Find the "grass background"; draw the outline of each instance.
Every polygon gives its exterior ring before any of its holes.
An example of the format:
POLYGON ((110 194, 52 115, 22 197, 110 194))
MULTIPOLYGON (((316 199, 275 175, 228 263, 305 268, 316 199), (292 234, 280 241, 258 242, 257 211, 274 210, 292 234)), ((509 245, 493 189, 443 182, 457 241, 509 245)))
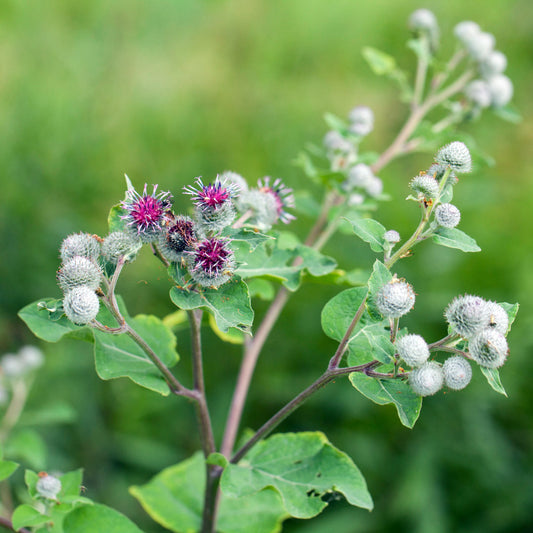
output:
MULTIPOLYGON (((461 228, 476 238, 484 252, 467 254, 427 245, 398 268, 413 284, 419 297, 408 324, 431 339, 443 333, 442 310, 455 294, 467 292, 523 305, 510 338, 511 357, 501 373, 510 399, 492 393, 479 373, 466 391, 426 399, 420 421, 411 432, 400 425, 392 407, 379 408, 357 394, 345 379, 327 388, 284 424, 282 430, 325 430, 333 443, 350 454, 364 473, 377 506, 372 514, 336 502, 315 522, 287 522, 284 531, 320 532, 335 527, 342 532, 519 532, 531 527, 533 420, 530 384, 533 314, 533 285, 531 273, 532 121, 533 4, 527 0, 425 2, 380 0, 374 2, 301 0, 180 0, 92 2, 4 0, 0 5, 0 245, 0 353, 36 342, 15 315, 19 308, 43 296, 60 296, 55 283, 59 243, 68 233, 83 231, 105 235, 108 209, 124 196, 124 172, 140 187, 147 180, 175 193, 177 209, 187 209, 180 188, 200 175, 209 180, 227 168, 243 174, 250 183, 265 175, 279 176, 295 189, 309 187, 304 176, 291 162, 307 142, 319 143, 326 129, 322 117, 327 110, 343 116, 356 104, 374 108, 377 127, 364 146, 381 152, 393 138, 407 115, 392 86, 373 75, 360 54, 362 46, 373 46, 394 54, 402 66, 412 70, 415 60, 406 46, 406 18, 418 6, 433 9, 441 24, 443 57, 453 49, 452 27, 461 20, 474 20, 497 37, 497 45, 509 58, 508 74, 516 85, 514 102, 525 119, 516 127, 489 114, 465 128, 496 161, 495 167, 479 167, 459 183, 455 199, 463 214, 461 228)), ((127 493, 129 484, 142 483, 160 469, 188 457, 198 446, 189 405, 155 397, 124 380, 104 384, 96 377, 89 347, 75 342, 43 346, 48 359, 30 398, 30 407, 55 399, 70 403, 77 414, 72 423, 40 429, 48 449, 43 469, 86 468, 87 495, 121 509, 150 533, 160 532, 127 493)), ((244 423, 254 428, 320 373, 333 346, 319 330, 320 309, 337 289, 309 284, 289 303, 260 361, 244 423)), ((165 272, 146 253, 125 272, 120 288, 132 311, 163 315, 172 311, 165 272)), ((394 201, 380 206, 376 218, 406 236, 417 221, 417 210, 404 202, 408 180, 431 162, 430 154, 398 159, 380 174, 394 201)), ((239 361, 239 348, 223 345, 206 331, 209 398, 215 419, 225 415, 239 361)), ((367 266, 374 256, 354 238, 335 238, 325 249, 345 268, 367 266)), ((182 331, 178 337, 186 369, 188 334, 182 331)), ((298 220, 293 230, 305 236, 307 220, 298 220)))

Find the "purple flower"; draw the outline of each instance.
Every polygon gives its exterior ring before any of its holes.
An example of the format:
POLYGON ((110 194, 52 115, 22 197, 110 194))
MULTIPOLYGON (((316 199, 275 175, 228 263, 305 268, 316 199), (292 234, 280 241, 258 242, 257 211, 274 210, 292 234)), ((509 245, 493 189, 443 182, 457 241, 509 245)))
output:
POLYGON ((174 218, 168 217, 165 229, 160 235, 159 240, 160 251, 164 257, 170 261, 178 261, 183 257, 183 253, 187 251, 191 251, 198 240, 194 221, 190 217, 180 215, 174 218))
POLYGON ((194 281, 202 286, 209 287, 218 287, 230 279, 235 268, 233 252, 228 246, 229 241, 224 239, 211 238, 200 242, 194 251, 190 252, 188 261, 189 271, 194 281))
POLYGON ((260 192, 270 195, 274 199, 278 218, 281 221, 286 224, 295 219, 295 216, 287 212, 286 208, 294 208, 294 198, 292 193, 292 189, 284 185, 282 181, 278 177, 271 186, 270 181, 271 177, 266 177, 262 180, 258 180, 258 187, 260 192))
POLYGON ((190 194, 195 205, 203 210, 216 210, 227 204, 233 197, 237 196, 239 189, 235 184, 226 184, 225 180, 221 180, 217 177, 214 182, 207 185, 203 184, 201 177, 196 178, 196 187, 192 186, 184 187, 186 194, 190 194))
POLYGON ((171 205, 170 200, 171 196, 170 192, 162 192, 155 194, 158 186, 154 185, 152 194, 147 194, 147 184, 145 184, 142 196, 134 189, 128 189, 126 193, 126 199, 121 202, 122 207, 127 213, 120 218, 127 220, 127 225, 134 230, 140 239, 144 242, 150 242, 154 241, 162 230, 162 224, 166 212, 170 209, 171 205))

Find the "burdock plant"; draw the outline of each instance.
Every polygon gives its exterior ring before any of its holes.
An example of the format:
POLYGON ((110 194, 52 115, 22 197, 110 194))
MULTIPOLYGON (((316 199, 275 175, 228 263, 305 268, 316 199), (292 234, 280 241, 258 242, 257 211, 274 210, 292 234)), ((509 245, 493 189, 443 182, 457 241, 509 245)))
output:
MULTIPOLYGON (((495 302, 473 295, 460 296, 434 314, 442 318, 442 338, 430 341, 416 331, 417 303, 429 297, 415 292, 416 281, 398 276, 397 263, 408 260, 414 247, 425 241, 468 253, 480 250, 475 240, 457 227, 461 212, 451 203, 467 173, 477 171, 481 160, 472 143, 455 139, 455 128, 493 108, 501 114, 512 93, 512 83, 502 74, 507 62, 494 48, 495 39, 468 20, 455 26, 458 48, 450 59, 436 58, 441 35, 436 17, 427 10, 417 10, 408 20, 418 64, 411 87, 393 57, 369 47, 363 53, 373 71, 399 82, 403 100, 408 102, 407 120, 390 145, 377 154, 363 150, 365 138, 373 132, 374 112, 364 104, 353 106, 346 119, 328 114, 323 146, 313 146, 296 159, 321 196, 300 204, 290 188, 279 177, 259 179, 255 188, 239 174, 227 171, 210 180, 197 177, 184 191, 192 201, 185 212, 176 212, 170 192, 149 192, 146 184, 139 194, 127 178, 125 199, 111 208, 109 236, 102 238, 88 234, 69 235, 61 246, 60 297, 43 299, 25 307, 19 314, 40 339, 52 341, 70 335, 94 342, 98 376, 105 380, 123 377, 155 393, 187 399, 195 408, 201 451, 129 490, 158 524, 173 532, 269 533, 279 531, 286 517, 311 518, 327 507, 331 492, 342 495, 352 505, 371 510, 373 503, 358 466, 320 432, 270 434, 320 388, 347 375, 354 389, 379 405, 394 404, 402 424, 412 429, 420 413, 423 399, 445 388, 452 392, 466 387, 473 372, 482 372, 493 389, 504 394, 498 370, 509 358, 507 337, 519 306, 495 302), (321 310, 323 332, 337 343, 332 354, 313 354, 323 360, 323 373, 250 434, 242 431, 241 418, 257 361, 285 305, 306 279, 315 278, 342 288, 321 310), (116 294, 122 272, 144 244, 167 269, 172 302, 190 322, 192 386, 177 366, 176 337, 166 321, 151 315, 129 316, 126 302, 116 294), (204 361, 212 356, 202 352, 202 331, 210 327, 222 338, 242 343, 243 356, 225 424, 213 424, 204 379, 204 361), (420 222, 412 231, 397 227, 388 229, 372 217, 377 204, 387 199, 380 174, 390 161, 415 151, 429 152, 423 166, 404 176, 406 198, 420 210, 420 222), (344 274, 335 260, 320 251, 339 229, 365 241, 377 255, 364 282, 344 274), (315 219, 304 239, 289 231, 298 211, 315 219), (267 310, 254 316, 253 305, 257 296, 271 301, 267 310), (408 331, 404 316, 409 313, 410 326, 408 331)), ((122 515, 98 504, 81 513, 90 500, 77 497, 79 484, 27 475, 32 512, 22 505, 13 513, 13 529, 62 524, 65 532, 97 530, 104 522, 119 533, 140 531, 122 515), (37 498, 56 498, 61 505, 37 506, 37 498)), ((180 423, 181 406, 171 424, 180 423)))

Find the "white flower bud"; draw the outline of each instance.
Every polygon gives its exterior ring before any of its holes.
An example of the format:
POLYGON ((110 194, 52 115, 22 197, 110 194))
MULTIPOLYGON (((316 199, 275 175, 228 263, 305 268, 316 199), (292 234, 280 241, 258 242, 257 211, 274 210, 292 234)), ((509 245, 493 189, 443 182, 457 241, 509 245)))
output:
POLYGON ((367 186, 373 179, 375 177, 370 167, 364 163, 360 163, 353 166, 348 170, 347 179, 345 183, 346 188, 350 190, 356 187, 362 188, 366 188, 367 186))
POLYGON ((44 362, 44 356, 42 351, 38 348, 34 346, 28 345, 21 348, 18 353, 19 358, 23 361, 24 364, 27 369, 32 370, 38 368, 42 366, 44 362))
POLYGON ((413 178, 410 182, 409 185, 412 190, 418 193, 419 198, 434 199, 438 197, 439 193, 439 184, 435 178, 427 174, 423 174, 413 178))
POLYGON ((459 141, 455 141, 441 148, 438 152, 435 158, 436 162, 442 165, 449 167, 457 173, 467 173, 471 171, 472 167, 472 162, 470 152, 464 143, 459 141))
POLYGON ((232 171, 224 171, 220 177, 221 181, 229 185, 234 185, 239 191, 241 193, 248 190, 248 184, 246 180, 239 174, 232 171))
POLYGON ((511 80, 506 75, 496 75, 487 80, 487 82, 491 96, 491 104, 495 107, 502 107, 508 104, 512 98, 513 94, 513 85, 511 80))
POLYGON ((350 122, 349 131, 357 135, 362 136, 368 135, 373 130, 374 124, 374 115, 371 109, 366 106, 357 106, 351 110, 348 116, 350 122))
POLYGON ((464 295, 456 298, 451 302, 445 311, 445 317, 453 331, 465 338, 469 338, 473 336, 485 327, 489 320, 489 309, 486 301, 479 297, 471 295, 464 295))
POLYGON ((409 28, 413 30, 422 30, 431 31, 438 27, 437 20, 433 12, 427 9, 420 8, 411 13, 408 22, 409 28))
POLYGON ((17 355, 9 353, 9 354, 4 355, 0 361, 0 366, 5 376, 12 378, 16 378, 21 376, 25 373, 27 369, 25 364, 23 360, 17 355))
POLYGON ((490 368, 499 368, 504 364, 509 351, 506 339, 501 333, 493 329, 484 329, 469 340, 469 351, 471 356, 480 366, 490 368))
POLYGON ((507 66, 507 57, 501 51, 497 51, 497 50, 492 52, 481 62, 479 66, 482 76, 489 78, 495 75, 502 74, 505 70, 507 66))
POLYGON ((429 396, 434 394, 442 388, 444 381, 444 375, 441 366, 435 362, 427 362, 409 373, 409 384, 415 393, 421 396, 429 396))
POLYGON ((332 131, 327 132, 323 140, 323 144, 328 150, 336 152, 349 152, 353 150, 352 144, 343 137, 340 133, 335 130, 330 130, 332 131))
POLYGON ((396 340, 396 349, 401 359, 408 365, 412 367, 419 367, 427 361, 430 355, 429 348, 424 338, 416 334, 408 334, 396 340))
POLYGON ((437 206, 435 210, 435 219, 438 225, 447 228, 452 228, 456 227, 459 223, 461 218, 460 210, 454 205, 449 203, 444 203, 437 206))
POLYGON ((60 251, 60 257, 65 264, 68 260, 78 256, 86 258, 96 262, 100 254, 100 243, 94 236, 86 233, 80 233, 76 234, 72 234, 63 240, 60 251))
POLYGON ((471 380, 472 374, 472 370, 470 365, 467 360, 460 356, 454 356, 447 359, 443 365, 444 381, 447 387, 454 390, 462 390, 468 385, 471 380))
POLYGON ((365 187, 365 190, 368 195, 372 197, 377 197, 382 193, 383 189, 383 183, 381 179, 375 176, 373 176, 371 180, 368 181, 365 187))
POLYGON ((488 84, 482 80, 474 80, 467 85, 465 89, 465 95, 467 99, 475 105, 481 108, 485 108, 491 105, 492 98, 488 84))
POLYGON ((100 284, 102 276, 101 268, 95 263, 89 259, 78 256, 68 260, 58 271, 57 276, 58 283, 64 293, 76 287, 83 286, 87 286, 94 290, 98 288, 100 284))
POLYGON ((383 286, 378 292, 376 296, 376 305, 378 310, 384 317, 391 318, 398 318, 409 312, 413 308, 415 301, 415 294, 411 285, 402 280, 394 279, 383 286))
POLYGON ((509 318, 507 313, 504 308, 495 302, 490 301, 487 302, 487 306, 489 314, 489 319, 486 325, 487 329, 493 329, 497 331, 502 335, 506 335, 509 327, 509 318))
POLYGON ((349 206, 355 206, 363 204, 365 198, 362 194, 356 193, 352 193, 348 198, 348 202, 347 202, 349 206))
POLYGON ((116 265, 120 257, 125 257, 129 263, 134 260, 138 251, 141 247, 142 243, 138 237, 132 231, 125 232, 117 231, 110 234, 105 238, 102 244, 102 255, 107 262, 116 265))
POLYGON ((40 496, 47 499, 53 500, 57 500, 57 496, 61 490, 62 487, 59 479, 55 477, 44 472, 39 474, 40 477, 36 484, 36 489, 40 496))
POLYGON ((474 60, 478 61, 482 61, 486 59, 490 54, 492 52, 495 45, 495 39, 493 35, 489 33, 485 32, 481 32, 471 38, 465 45, 470 55, 474 60))
POLYGON ((400 234, 395 230, 387 230, 384 235, 384 239, 388 242, 392 244, 394 244, 398 243, 401 239, 400 234))
POLYGON ((67 292, 63 300, 63 307, 66 315, 74 324, 84 325, 96 318, 99 310, 99 300, 93 289, 86 286, 82 286, 80 287, 76 287, 67 292))
POLYGON ((457 38, 464 46, 471 41, 479 34, 482 32, 478 24, 472 21, 462 21, 456 25, 454 29, 454 33, 457 38))

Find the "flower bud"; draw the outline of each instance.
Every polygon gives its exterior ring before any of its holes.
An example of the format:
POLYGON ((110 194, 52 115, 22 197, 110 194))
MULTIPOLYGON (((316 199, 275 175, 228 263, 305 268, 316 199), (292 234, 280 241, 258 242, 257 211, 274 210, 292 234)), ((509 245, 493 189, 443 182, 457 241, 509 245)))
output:
POLYGON ((419 367, 427 361, 430 355, 429 348, 424 338, 416 334, 409 334, 397 339, 395 345, 399 356, 408 365, 412 367, 419 367))
POLYGON ((479 66, 481 74, 486 78, 489 78, 495 75, 502 74, 505 70, 507 66, 507 57, 500 51, 497 50, 492 52, 481 62, 479 66))
POLYGON ((194 281, 200 286, 216 288, 225 283, 232 277, 235 269, 234 255, 232 250, 228 247, 228 240, 213 238, 201 242, 196 246, 195 250, 188 254, 187 261, 189 272, 194 281))
POLYGON ((467 339, 473 336, 485 327, 489 320, 489 309, 486 301, 479 297, 471 295, 464 295, 456 298, 451 302, 445 311, 445 317, 453 331, 467 339))
POLYGON ((376 305, 379 312, 386 318, 398 318, 409 312, 413 308, 415 301, 415 294, 411 285, 404 281, 395 278, 383 286, 378 292, 376 296, 376 305))
POLYGON ((348 116, 350 122, 349 131, 355 135, 364 136, 369 134, 374 129, 374 115, 371 109, 366 106, 357 106, 351 110, 348 116))
POLYGON ((44 356, 42 351, 38 348, 34 346, 28 345, 21 348, 18 353, 19 358, 22 360, 25 366, 29 370, 33 370, 38 368, 42 366, 44 362, 44 356))
POLYGON ((438 205, 435 210, 435 219, 438 225, 447 228, 454 228, 459 224, 461 216, 459 209, 455 205, 448 203, 444 203, 438 205))
POLYGON ((57 478, 42 471, 39 475, 39 479, 36 484, 36 489, 39 495, 44 498, 52 500, 57 500, 57 496, 61 490, 62 486, 60 480, 57 478))
POLYGON ((503 335, 506 335, 509 327, 509 318, 507 313, 504 308, 495 302, 489 301, 487 305, 489 315, 489 319, 486 325, 487 329, 493 329, 503 335))
POLYGON ((468 385, 471 380, 472 374, 472 370, 470 365, 467 360, 460 356, 454 356, 447 359, 443 365, 444 381, 447 387, 454 390, 462 390, 468 385))
POLYGON ((489 33, 485 32, 480 32, 472 37, 466 44, 466 47, 470 55, 474 60, 478 61, 482 61, 486 59, 490 54, 493 50, 495 43, 495 39, 493 35, 489 33))
POLYGON ((419 198, 434 199, 438 198, 439 192, 439 184, 435 178, 427 174, 423 174, 413 178, 410 182, 409 185, 412 190, 418 193, 419 198))
POLYGON ((469 342, 469 351, 471 356, 480 366, 488 368, 499 368, 504 364, 509 351, 506 339, 501 333, 493 329, 484 329, 471 338, 469 342))
POLYGON ((447 167, 451 167, 451 169, 458 173, 467 173, 471 171, 472 167, 472 162, 470 153, 465 144, 459 141, 455 141, 441 148, 438 152, 435 158, 436 162, 447 167))
POLYGON ((185 253, 194 249, 194 245, 197 243, 198 239, 195 222, 189 217, 180 215, 172 219, 165 228, 165 231, 161 233, 159 240, 159 249, 163 257, 172 262, 178 262, 183 258, 185 253))
POLYGON ((17 355, 9 353, 4 355, 0 361, 0 366, 4 375, 10 378, 17 378, 25 374, 27 369, 25 364, 23 360, 17 355))
POLYGON ((143 244, 133 232, 125 232, 117 231, 108 235, 104 240, 102 244, 102 255, 106 262, 116 265, 120 258, 123 257, 129 262, 135 260, 137 253, 143 244))
MULTIPOLYGON (((448 166, 435 163, 429 167, 426 173, 431 176, 433 176, 440 184, 440 182, 446 173, 448 166)), ((452 185, 456 184, 458 180, 453 170, 449 175, 447 179, 447 183, 452 185)))
POLYGON ((441 366, 435 362, 427 362, 410 372, 409 377, 409 384, 415 393, 421 396, 429 396, 434 394, 442 388, 444 381, 444 375, 441 366))
POLYGON ((98 288, 101 282, 102 272, 101 268, 94 262, 84 257, 74 257, 66 262, 57 272, 57 277, 58 283, 62 290, 66 292, 76 287, 83 286, 87 286, 94 290, 98 288))
POLYGON ((248 190, 248 184, 244 177, 237 173, 232 171, 224 171, 220 177, 220 181, 227 184, 235 189, 238 189, 239 195, 248 190))
POLYGON ((328 151, 336 152, 340 152, 347 153, 353 151, 353 145, 343 137, 340 133, 335 130, 330 130, 332 131, 327 132, 323 140, 323 144, 328 151))
POLYGON ((506 76, 501 74, 492 77, 487 80, 487 82, 491 96, 491 105, 495 107, 502 107, 508 104, 512 98, 513 94, 513 85, 510 79, 506 76))
POLYGON ((384 235, 384 239, 388 242, 392 244, 394 244, 398 243, 401 239, 400 234, 395 230, 387 230, 384 235))
POLYGON ((485 108, 491 105, 492 98, 488 84, 482 80, 474 80, 467 85, 465 89, 465 95, 467 99, 475 105, 481 108, 485 108))
POLYGON ((86 233, 80 233, 76 234, 72 234, 63 240, 60 251, 61 258, 64 263, 77 256, 86 258, 95 262, 97 261, 100 254, 100 243, 94 236, 86 233))
POLYGON ((74 287, 70 292, 67 292, 63 300, 63 308, 67 318, 77 325, 85 325, 95 319, 99 310, 99 300, 93 289, 86 286, 74 287))
POLYGON ((437 20, 433 12, 427 9, 422 8, 414 11, 411 14, 408 21, 409 29, 417 31, 434 31, 438 26, 437 20))
POLYGON ((349 168, 346 181, 344 182, 343 187, 345 190, 350 191, 357 187, 364 189, 368 186, 375 177, 372 171, 369 166, 363 163, 359 163, 349 168))
POLYGON ((376 197, 380 195, 383 191, 383 183, 381 179, 375 176, 373 176, 367 183, 365 187, 365 192, 371 197, 376 197))
POLYGON ((466 45, 474 39, 477 35, 481 33, 481 30, 478 24, 472 21, 462 21, 455 26, 454 30, 454 34, 463 45, 466 45))

